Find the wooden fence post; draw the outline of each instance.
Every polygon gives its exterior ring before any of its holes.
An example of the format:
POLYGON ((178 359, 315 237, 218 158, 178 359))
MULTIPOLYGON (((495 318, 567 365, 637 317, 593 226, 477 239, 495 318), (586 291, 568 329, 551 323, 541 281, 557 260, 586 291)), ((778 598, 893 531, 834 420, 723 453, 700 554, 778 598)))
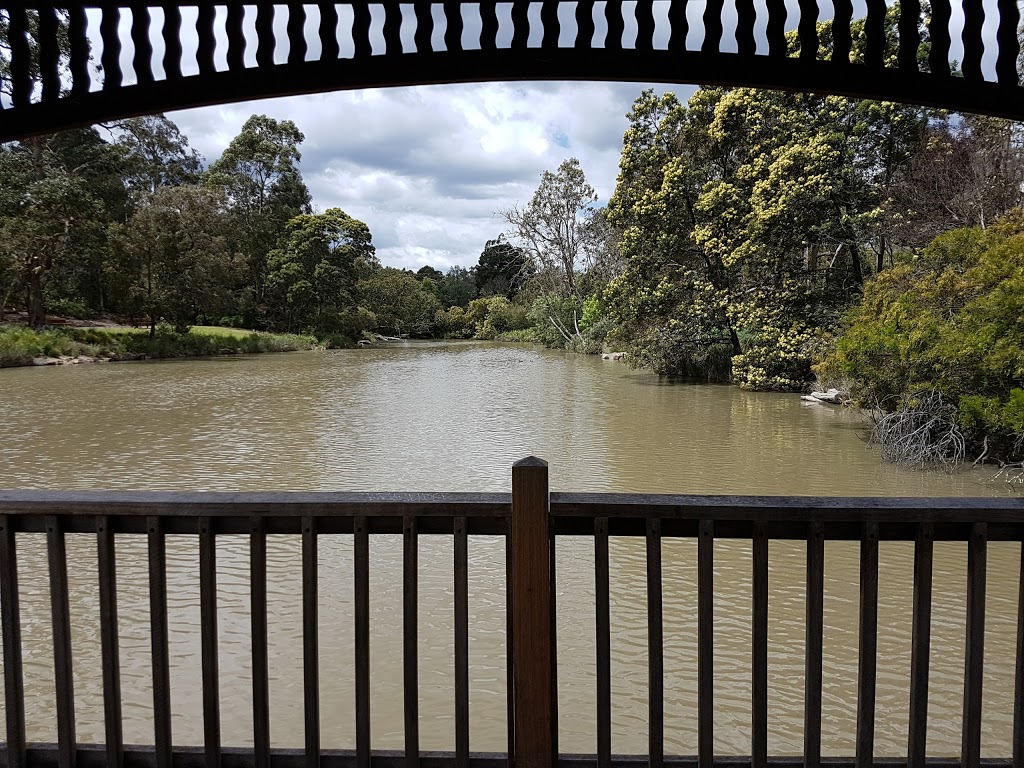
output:
POLYGON ((512 577, 511 589, 513 597, 514 731, 516 768, 551 768, 554 762, 553 660, 549 558, 549 491, 547 462, 535 457, 528 457, 515 463, 512 470, 512 517, 511 521, 512 577))

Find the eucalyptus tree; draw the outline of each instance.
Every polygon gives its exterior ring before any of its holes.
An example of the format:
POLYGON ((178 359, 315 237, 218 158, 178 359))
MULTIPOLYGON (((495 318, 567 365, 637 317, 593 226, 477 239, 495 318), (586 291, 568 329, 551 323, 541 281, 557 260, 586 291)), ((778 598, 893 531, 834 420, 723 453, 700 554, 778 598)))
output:
POLYGON ((299 146, 305 137, 292 121, 274 119, 264 115, 252 115, 218 160, 211 165, 205 183, 225 189, 229 206, 237 224, 239 247, 246 254, 252 300, 257 304, 263 304, 268 253, 275 247, 288 222, 297 215, 311 213, 311 197, 298 168, 301 157, 299 146))

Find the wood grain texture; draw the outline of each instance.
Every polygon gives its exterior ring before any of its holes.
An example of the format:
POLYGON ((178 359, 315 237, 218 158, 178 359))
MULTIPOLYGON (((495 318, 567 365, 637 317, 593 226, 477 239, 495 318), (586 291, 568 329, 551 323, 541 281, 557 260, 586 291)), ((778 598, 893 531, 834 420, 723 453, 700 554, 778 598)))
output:
POLYGON ((769 551, 766 525, 759 521, 754 523, 752 546, 752 680, 751 684, 752 708, 751 768, 767 768, 768 760, 768 642, 769 594, 769 551))
POLYGON ((807 528, 805 644, 804 768, 819 768, 821 761, 822 670, 824 564, 824 546, 823 527, 821 523, 810 523, 807 528))
POLYGON ((167 589, 166 542, 161 519, 155 516, 147 519, 148 539, 148 574, 151 662, 154 738, 157 768, 172 768, 173 760, 172 717, 167 589))
POLYGON ((106 517, 98 517, 96 525, 99 602, 100 606, 100 628, 105 740, 107 765, 111 768, 122 768, 124 760, 119 642, 119 629, 117 603, 117 582, 115 537, 106 517))
POLYGON ((915 547, 912 622, 909 722, 907 768, 925 768, 927 736, 928 702, 930 659, 931 613, 934 540, 934 526, 929 523, 919 524, 915 547))
POLYGON ((548 511, 548 468, 545 461, 531 457, 515 463, 512 469, 512 514, 511 523, 513 618, 515 757, 517 768, 552 768, 554 757, 551 728, 553 687, 552 679, 551 610, 548 511))
POLYGON ((410 516, 404 520, 403 551, 403 620, 402 624, 403 654, 404 734, 405 740, 406 768, 418 768, 419 762, 418 618, 418 543, 415 517, 410 516))
POLYGON ((968 545, 967 618, 966 633, 961 768, 980 768, 982 714, 987 554, 987 527, 985 523, 974 523, 968 545))
POLYGON ((1016 649, 1014 715, 1012 742, 1012 762, 1013 768, 1024 768, 1024 542, 1021 546, 1021 563, 1018 590, 1017 634, 1016 649))
POLYGON ((20 599, 18 580, 16 537, 6 516, 0 516, 0 631, 2 635, 4 667, 4 696, 6 727, 6 756, 8 768, 25 768, 26 733, 24 683, 21 634, 20 599))
POLYGON ((857 721, 856 736, 856 758, 857 768, 872 768, 874 760, 874 741, 877 651, 878 599, 878 523, 865 523, 863 529, 860 551, 860 582, 857 721))
POLYGON ((319 596, 318 520, 313 517, 303 517, 302 553, 303 671, 304 732, 306 761, 305 768, 319 768, 321 757, 320 731, 319 640, 318 600, 319 596))
POLYGON ((221 732, 219 682, 217 581, 217 554, 216 539, 211 518, 200 518, 198 526, 199 549, 201 638, 204 751, 206 768, 219 768, 221 761, 221 732))
POLYGON ((76 761, 76 734, 71 623, 67 561, 65 535, 60 517, 54 515, 46 517, 47 547, 54 662, 55 706, 58 739, 57 758, 58 768, 74 768, 76 761))
POLYGON ((648 518, 646 522, 646 564, 647 586, 648 653, 648 763, 650 768, 661 768, 664 764, 664 649, 663 642, 662 559, 661 522, 658 518, 648 518))
POLYGON ((597 768, 611 768, 611 671, 610 616, 610 582, 608 522, 607 518, 596 518, 594 522, 595 554, 595 611, 596 695, 597 768))
POLYGON ((698 549, 698 722, 698 768, 713 768, 714 760, 714 564, 713 558, 714 542, 714 525, 712 520, 701 520, 699 526, 698 549))
POLYGON ((252 518, 250 525, 249 550, 250 572, 250 600, 253 733, 255 757, 255 768, 270 768, 270 709, 267 610, 267 545, 265 525, 261 518, 252 518))
POLYGON ((468 595, 468 542, 466 517, 456 517, 453 528, 454 540, 453 554, 454 564, 453 592, 454 602, 454 670, 455 700, 455 768, 469 768, 470 763, 469 740, 470 726, 469 703, 469 618, 468 595))

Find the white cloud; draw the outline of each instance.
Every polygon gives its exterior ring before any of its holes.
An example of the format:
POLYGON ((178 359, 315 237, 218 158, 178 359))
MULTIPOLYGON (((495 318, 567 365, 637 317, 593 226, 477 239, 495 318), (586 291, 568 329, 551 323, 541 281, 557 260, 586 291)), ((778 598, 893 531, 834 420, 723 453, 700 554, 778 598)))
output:
MULTIPOLYGON (((362 90, 261 101, 169 113, 190 138, 191 143, 211 161, 217 158, 251 114, 266 114, 279 119, 292 119, 304 133, 302 170, 318 211, 337 206, 369 224, 382 263, 415 269, 426 264, 439 268, 474 264, 486 242, 505 228, 497 212, 530 198, 544 170, 554 170, 566 157, 577 156, 603 202, 613 193, 621 140, 627 124, 625 114, 644 87, 633 83, 549 83, 499 83, 362 90)), ((693 89, 688 88, 679 95, 685 99, 693 89)))

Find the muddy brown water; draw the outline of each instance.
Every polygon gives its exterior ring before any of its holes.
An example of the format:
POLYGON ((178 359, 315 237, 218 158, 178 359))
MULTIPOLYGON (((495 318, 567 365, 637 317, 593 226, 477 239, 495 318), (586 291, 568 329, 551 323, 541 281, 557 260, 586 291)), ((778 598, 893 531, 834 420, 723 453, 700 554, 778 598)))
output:
MULTIPOLYGON (((0 371, 0 486, 13 488, 100 489, 508 491, 512 461, 533 453, 550 461, 552 490, 821 495, 986 496, 1010 492, 985 470, 949 474, 887 467, 864 441, 860 417, 836 408, 805 405, 794 395, 742 392, 732 387, 673 384, 617 363, 530 347, 476 343, 424 343, 346 351, 0 371)), ((721 540, 715 544, 715 746, 721 754, 750 754, 750 543, 721 540)), ((584 538, 559 540, 558 603, 560 746, 563 751, 594 752, 593 542, 584 538)), ((475 536, 470 542, 471 749, 500 752, 505 748, 504 547, 501 540, 475 536)), ((646 631, 644 543, 620 537, 611 541, 613 751, 636 754, 646 750, 646 631)), ((804 546, 781 540, 770 545, 769 749, 776 755, 802 751, 804 546)), ((424 536, 420 538, 420 729, 423 749, 454 749, 452 538, 424 536)), ((348 536, 323 536, 320 541, 321 715, 324 748, 354 746, 352 541, 348 536)), ((828 542, 826 546, 823 742, 826 754, 853 754, 856 715, 858 552, 855 544, 828 542)), ((696 752, 696 544, 690 540, 664 540, 666 751, 679 755, 696 752)), ((885 541, 881 545, 876 754, 906 754, 913 544, 885 541)), ((936 543, 929 756, 959 753, 965 617, 966 544, 936 543)), ((276 746, 302 746, 300 541, 272 536, 268 546, 272 742, 276 746)), ((374 749, 402 747, 401 539, 379 536, 371 538, 372 725, 374 749)), ((993 542, 989 547, 983 754, 1008 757, 1012 726, 1013 664, 1020 546, 993 542)), ((220 660, 223 743, 251 745, 247 540, 242 536, 218 539, 220 660)), ((167 544, 171 626, 173 732, 175 744, 202 744, 197 543, 194 537, 171 536, 167 544)), ((145 540, 118 537, 120 623, 125 739, 133 743, 153 743, 145 540)), ((53 670, 45 549, 39 536, 19 535, 26 698, 30 741, 55 741, 53 670)), ((78 735, 83 743, 103 740, 95 541, 89 536, 69 535, 78 735)))

